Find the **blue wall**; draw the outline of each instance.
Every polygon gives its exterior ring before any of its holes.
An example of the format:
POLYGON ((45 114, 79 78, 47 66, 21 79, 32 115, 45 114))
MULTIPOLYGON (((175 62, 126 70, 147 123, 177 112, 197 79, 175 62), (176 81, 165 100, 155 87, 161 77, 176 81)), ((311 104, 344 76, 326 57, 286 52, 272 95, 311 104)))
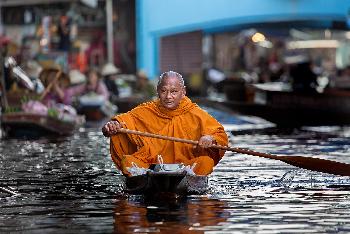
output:
POLYGON ((208 33, 219 31, 223 31, 236 26, 245 24, 269 22, 284 22, 300 20, 313 21, 319 21, 326 25, 333 20, 346 21, 350 18, 350 0, 136 0, 137 44, 137 68, 144 70, 153 78, 163 71, 158 71, 159 63, 159 39, 163 36, 192 31, 197 30, 202 30, 208 33))

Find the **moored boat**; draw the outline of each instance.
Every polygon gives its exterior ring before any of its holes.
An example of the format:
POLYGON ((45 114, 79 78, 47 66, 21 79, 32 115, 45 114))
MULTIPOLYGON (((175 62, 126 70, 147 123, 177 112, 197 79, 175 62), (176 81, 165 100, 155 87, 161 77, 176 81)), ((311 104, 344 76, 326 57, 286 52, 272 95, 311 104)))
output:
POLYGON ((103 110, 101 106, 96 106, 89 105, 85 106, 80 106, 77 110, 79 114, 84 115, 87 121, 99 121, 108 117, 111 117, 112 115, 105 112, 103 110))
POLYGON ((231 108, 233 110, 246 115, 255 115, 272 122, 279 126, 286 127, 312 126, 327 125, 346 125, 350 124, 350 91, 337 89, 326 89, 321 93, 314 91, 297 92, 292 90, 287 84, 276 82, 274 83, 257 84, 249 87, 249 99, 245 101, 229 100, 221 100, 220 102, 231 108))
POLYGON ((275 124, 264 119, 256 116, 255 117, 253 112, 249 115, 243 115, 237 111, 231 109, 227 106, 230 102, 218 100, 207 98, 192 98, 197 104, 211 115, 213 116, 222 124, 226 131, 236 132, 243 133, 260 130, 265 131, 269 129, 273 129, 277 126, 275 124))
POLYGON ((138 96, 129 96, 127 97, 119 97, 112 99, 112 101, 118 108, 118 113, 124 113, 134 108, 138 105, 145 102, 150 101, 150 99, 138 96))
POLYGON ((72 134, 75 129, 84 122, 84 118, 78 116, 73 119, 61 119, 54 117, 46 115, 33 113, 21 112, 13 112, 11 113, 3 113, 1 116, 1 125, 7 136, 11 136, 20 137, 24 136, 27 137, 35 137, 45 135, 68 135, 72 134))
POLYGON ((92 94, 88 94, 82 96, 78 98, 77 104, 75 105, 75 109, 76 107, 78 113, 85 116, 86 120, 91 121, 98 121, 103 119, 112 117, 116 112, 118 108, 114 105, 108 101, 106 101, 102 95, 92 94))

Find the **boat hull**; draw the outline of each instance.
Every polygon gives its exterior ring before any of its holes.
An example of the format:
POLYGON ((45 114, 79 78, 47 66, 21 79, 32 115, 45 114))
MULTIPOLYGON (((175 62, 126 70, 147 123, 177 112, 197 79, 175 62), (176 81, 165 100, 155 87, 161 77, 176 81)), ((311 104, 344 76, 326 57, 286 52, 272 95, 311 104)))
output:
POLYGON ((55 118, 48 116, 38 114, 19 112, 13 113, 6 113, 2 114, 1 119, 1 124, 7 136, 22 137, 36 137, 44 135, 61 135, 63 136, 72 134, 73 132, 79 124, 78 122, 74 121, 65 121, 55 118))
POLYGON ((199 194, 203 194, 207 191, 208 183, 208 176, 187 175, 186 172, 147 172, 147 174, 141 175, 136 176, 126 177, 125 184, 125 190, 127 193, 134 194, 152 195, 168 193, 179 195, 199 194))
POLYGON ((83 115, 84 115, 87 121, 99 121, 101 120, 112 116, 112 114, 109 115, 102 111, 101 106, 81 106, 77 108, 77 110, 78 114, 83 115))
POLYGON ((298 92, 278 90, 271 90, 260 88, 255 88, 251 100, 244 101, 230 100, 222 101, 222 103, 231 109, 242 114, 258 116, 269 121, 274 123, 280 127, 320 126, 323 125, 346 125, 350 124, 350 91, 330 89, 331 90, 326 90, 322 93, 312 92, 298 92))

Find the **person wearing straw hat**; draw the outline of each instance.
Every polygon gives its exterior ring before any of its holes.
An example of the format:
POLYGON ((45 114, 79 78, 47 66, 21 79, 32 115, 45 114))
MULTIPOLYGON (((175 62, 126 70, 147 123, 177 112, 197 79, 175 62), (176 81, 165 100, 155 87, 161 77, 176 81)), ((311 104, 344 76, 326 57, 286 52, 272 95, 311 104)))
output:
POLYGON ((147 75, 145 71, 141 70, 139 70, 136 74, 137 82, 136 80, 135 91, 141 98, 147 99, 151 99, 156 96, 156 90, 155 85, 152 84, 149 80, 147 75))
POLYGON ((111 63, 108 63, 104 65, 101 71, 101 73, 104 82, 111 95, 111 98, 109 99, 113 100, 114 98, 119 96, 119 91, 118 86, 116 82, 117 77, 115 76, 120 73, 120 71, 115 65, 111 63))
POLYGON ((46 104, 46 105, 50 105, 53 103, 60 103, 68 105, 70 105, 70 97, 67 92, 68 88, 70 85, 70 81, 68 75, 62 71, 59 75, 59 71, 62 69, 57 65, 53 66, 52 66, 44 68, 40 73, 39 78, 42 82, 47 92, 42 98, 42 102, 46 104))
POLYGON ((87 80, 84 83, 70 87, 67 91, 67 96, 71 97, 70 98, 70 102, 71 104, 74 98, 78 98, 78 99, 86 95, 90 96, 91 95, 96 95, 100 96, 103 100, 103 102, 105 102, 109 101, 110 94, 105 84, 100 78, 100 76, 98 70, 93 68, 91 68, 87 71, 86 76, 87 80))
POLYGON ((124 175, 130 175, 128 168, 135 164, 139 167, 147 168, 158 160, 157 156, 161 154, 165 163, 182 163, 193 166, 195 163, 194 172, 198 175, 208 175, 213 171, 213 167, 220 161, 224 154, 225 150, 209 148, 214 144, 227 146, 228 142, 228 138, 223 127, 219 122, 189 99, 186 95, 186 91, 183 78, 179 73, 173 71, 169 71, 162 74, 159 79, 157 87, 158 99, 151 102, 141 104, 129 112, 115 116, 103 126, 102 131, 105 137, 111 137, 110 142, 110 150, 111 156, 118 169, 120 169, 124 175), (117 131, 122 128, 159 134, 171 137, 179 137, 194 140, 198 140, 198 144, 195 148, 191 145, 170 141, 165 141, 160 139, 144 137, 137 135, 122 133, 117 131))

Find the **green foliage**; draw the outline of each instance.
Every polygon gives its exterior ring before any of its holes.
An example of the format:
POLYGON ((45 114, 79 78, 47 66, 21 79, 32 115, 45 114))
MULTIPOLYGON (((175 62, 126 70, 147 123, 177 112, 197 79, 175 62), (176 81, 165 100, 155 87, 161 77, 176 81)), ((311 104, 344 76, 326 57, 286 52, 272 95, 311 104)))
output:
POLYGON ((32 100, 36 101, 39 100, 40 96, 37 95, 35 96, 32 95, 30 96, 25 95, 21 97, 20 102, 22 104, 26 103, 32 100))
POLYGON ((20 112, 23 110, 19 107, 9 106, 7 108, 6 107, 4 112, 7 113, 11 113, 20 112))
POLYGON ((59 114, 58 110, 54 108, 49 108, 47 112, 48 116, 55 118, 58 118, 59 114))

